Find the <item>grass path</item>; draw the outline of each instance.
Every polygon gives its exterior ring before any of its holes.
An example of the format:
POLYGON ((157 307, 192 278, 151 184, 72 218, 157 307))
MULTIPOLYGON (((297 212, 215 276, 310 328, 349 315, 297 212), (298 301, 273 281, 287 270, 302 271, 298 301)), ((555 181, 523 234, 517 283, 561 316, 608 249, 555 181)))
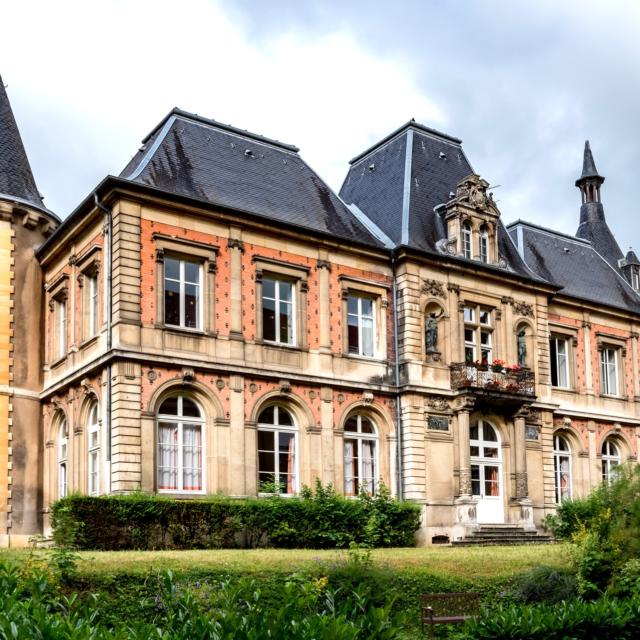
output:
MULTIPOLYGON (((226 550, 95 552, 80 552, 79 573, 87 575, 99 575, 123 573, 132 574, 145 573, 152 569, 171 569, 176 573, 189 572, 195 569, 247 574, 257 574, 274 571, 291 572, 303 568, 308 569, 347 560, 348 552, 338 551, 264 549, 244 550, 226 550)), ((563 567, 569 566, 568 550, 563 544, 548 545, 475 547, 467 548, 435 547, 417 548, 381 549, 372 551, 372 558, 375 566, 395 571, 406 569, 427 571, 438 575, 470 579, 477 578, 507 577, 540 565, 563 567)), ((29 551, 1 550, 0 559, 23 561, 28 557, 29 551)))

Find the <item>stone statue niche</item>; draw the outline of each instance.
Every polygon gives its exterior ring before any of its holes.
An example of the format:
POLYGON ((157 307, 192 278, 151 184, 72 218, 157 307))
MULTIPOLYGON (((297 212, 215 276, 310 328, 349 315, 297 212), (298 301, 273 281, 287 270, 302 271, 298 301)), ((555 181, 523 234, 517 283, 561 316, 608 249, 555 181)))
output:
POLYGON ((520 328, 517 333, 517 349, 518 365, 521 367, 527 367, 527 341, 526 332, 525 328, 520 328))
POLYGON ((439 362, 441 358, 441 351, 439 343, 439 321, 443 314, 443 310, 436 304, 429 304, 425 311, 425 349, 427 361, 439 362))

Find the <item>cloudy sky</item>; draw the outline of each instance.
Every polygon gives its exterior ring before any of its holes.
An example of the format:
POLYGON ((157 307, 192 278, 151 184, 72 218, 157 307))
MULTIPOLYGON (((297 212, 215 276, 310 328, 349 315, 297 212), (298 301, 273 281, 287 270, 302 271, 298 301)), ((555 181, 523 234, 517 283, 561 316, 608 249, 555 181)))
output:
POLYGON ((414 1, 304 0, 120 0, 39 2, 24 0, 3 3, 0 67, 45 203, 64 218, 104 175, 121 171, 145 135, 173 105, 300 146, 303 157, 338 191, 350 158, 411 118, 459 137, 475 170, 499 188, 495 192, 505 221, 524 219, 574 234, 579 216, 579 195, 573 184, 580 173, 584 140, 589 137, 599 172, 607 177, 602 193, 608 219, 624 251, 631 244, 640 249, 637 196, 640 141, 637 128, 640 114, 640 3, 635 0, 609 2, 590 0, 418 0, 414 1))

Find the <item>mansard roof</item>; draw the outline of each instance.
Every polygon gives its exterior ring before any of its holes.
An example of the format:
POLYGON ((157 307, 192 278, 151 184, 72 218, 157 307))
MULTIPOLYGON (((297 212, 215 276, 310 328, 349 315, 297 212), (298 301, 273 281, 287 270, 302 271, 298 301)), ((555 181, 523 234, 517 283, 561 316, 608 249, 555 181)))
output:
MULTIPOLYGON (((448 236, 444 219, 436 208, 452 198, 459 183, 470 175, 475 173, 462 148, 460 139, 442 133, 411 120, 375 145, 351 160, 350 168, 340 191, 341 198, 349 205, 355 205, 387 235, 395 246, 402 245, 443 256, 437 245, 448 236)), ((538 279, 526 266, 515 249, 503 224, 498 220, 498 249, 507 264, 507 270, 522 277, 538 279)), ((475 261, 468 261, 487 269, 500 269, 475 261)), ((449 258, 455 260, 466 260, 457 256, 449 258)))
POLYGON ((276 223, 284 223, 378 247, 384 246, 300 156, 296 147, 174 108, 143 142, 143 146, 120 174, 121 178, 177 195, 267 218, 276 223))
POLYGON ((5 199, 28 205, 45 211, 50 214, 44 205, 36 184, 7 94, 4 84, 0 76, 0 199, 5 199))
POLYGON ((541 277, 562 287, 559 294, 640 314, 640 297, 622 276, 597 250, 589 241, 560 233, 526 222, 519 220, 507 226, 511 237, 529 267, 541 277))

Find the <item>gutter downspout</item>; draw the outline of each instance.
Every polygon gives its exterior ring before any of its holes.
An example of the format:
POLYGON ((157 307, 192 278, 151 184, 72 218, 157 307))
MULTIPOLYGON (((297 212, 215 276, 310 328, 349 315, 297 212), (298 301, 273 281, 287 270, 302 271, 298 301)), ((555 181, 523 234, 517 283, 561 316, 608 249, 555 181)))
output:
POLYGON ((397 495, 399 500, 403 500, 403 441, 402 418, 400 383, 399 340, 398 329, 398 295, 396 277, 396 258, 394 253, 391 258, 392 280, 393 312, 394 339, 395 371, 396 403, 397 443, 397 495))
MULTIPOLYGON (((107 298, 107 354, 112 350, 112 312, 113 306, 112 283, 112 257, 113 249, 112 236, 113 228, 112 211, 104 206, 99 200, 97 193, 93 192, 95 206, 104 212, 107 218, 107 225, 106 262, 105 266, 107 277, 107 284, 106 288, 107 298)), ((106 427, 107 431, 106 454, 106 460, 109 464, 108 493, 111 494, 112 482, 111 460, 112 446, 112 367, 110 359, 107 368, 106 411, 106 427)))

